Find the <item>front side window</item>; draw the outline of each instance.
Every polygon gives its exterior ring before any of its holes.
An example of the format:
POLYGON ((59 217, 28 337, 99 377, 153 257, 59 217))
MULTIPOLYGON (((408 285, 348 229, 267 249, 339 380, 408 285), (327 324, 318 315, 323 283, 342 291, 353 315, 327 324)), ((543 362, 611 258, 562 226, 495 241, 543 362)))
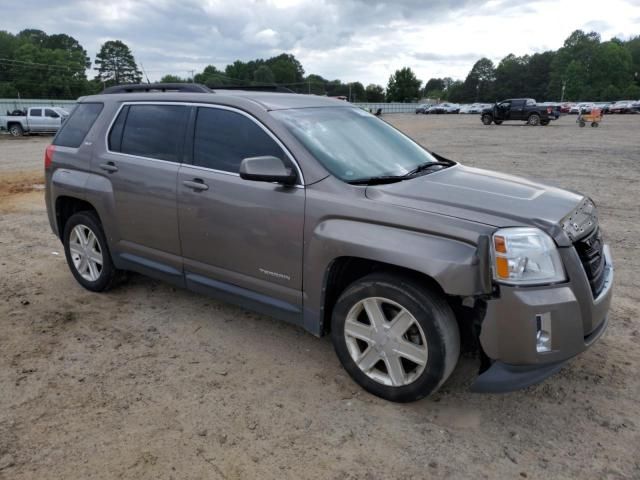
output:
POLYGON ((150 105, 130 105, 127 112, 123 109, 111 132, 109 145, 112 150, 127 154, 175 162, 179 162, 184 140, 184 130, 188 117, 188 107, 176 105, 150 105), (119 128, 123 129, 117 142, 113 142, 113 132, 119 128), (123 118, 124 126, 119 124, 120 118, 124 113, 127 119, 123 118))
POLYGON ((260 156, 275 156, 288 163, 288 160, 283 151, 275 141, 258 125, 246 116, 236 112, 222 109, 202 107, 198 109, 194 135, 194 142, 193 161, 195 165, 233 173, 239 173, 240 164, 244 158, 260 156))
POLYGON ((64 122, 62 127, 54 139, 53 144, 68 147, 78 148, 93 125, 103 107, 103 103, 81 103, 76 106, 68 119, 64 122))
POLYGON ((370 114, 359 109, 347 107, 325 107, 281 110, 270 112, 274 117, 283 123, 302 144, 333 174, 340 179, 348 182, 378 176, 399 176, 406 175, 420 165, 438 161, 431 154, 412 140, 385 122, 370 114))
POLYGON ((59 115, 54 111, 50 109, 46 109, 45 112, 45 116, 52 118, 58 118, 59 115))

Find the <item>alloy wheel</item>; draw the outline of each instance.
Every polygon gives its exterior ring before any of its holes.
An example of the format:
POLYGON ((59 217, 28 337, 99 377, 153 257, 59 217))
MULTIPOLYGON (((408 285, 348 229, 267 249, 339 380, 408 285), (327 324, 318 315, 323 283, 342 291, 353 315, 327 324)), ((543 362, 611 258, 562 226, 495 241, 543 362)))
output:
POLYGON ((74 266, 78 273, 87 281, 94 282, 98 280, 102 272, 103 262, 102 248, 95 233, 88 227, 82 224, 78 224, 72 229, 69 240, 69 249, 74 266))
POLYGON ((376 382, 389 386, 398 387, 408 385, 420 377, 426 366, 428 358, 428 351, 425 333, 415 318, 406 308, 391 300, 379 297, 368 297, 355 304, 348 313, 344 326, 344 332, 347 348, 352 359, 361 371, 376 382))

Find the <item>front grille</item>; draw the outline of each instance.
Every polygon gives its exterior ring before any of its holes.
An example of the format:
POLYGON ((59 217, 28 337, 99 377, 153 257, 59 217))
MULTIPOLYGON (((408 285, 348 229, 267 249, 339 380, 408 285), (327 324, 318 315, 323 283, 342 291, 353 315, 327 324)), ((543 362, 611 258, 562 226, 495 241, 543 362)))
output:
POLYGON ((597 225, 592 232, 574 243, 575 247, 583 266, 591 288, 594 298, 602 291, 605 281, 605 258, 603 252, 603 243, 600 230, 597 225))

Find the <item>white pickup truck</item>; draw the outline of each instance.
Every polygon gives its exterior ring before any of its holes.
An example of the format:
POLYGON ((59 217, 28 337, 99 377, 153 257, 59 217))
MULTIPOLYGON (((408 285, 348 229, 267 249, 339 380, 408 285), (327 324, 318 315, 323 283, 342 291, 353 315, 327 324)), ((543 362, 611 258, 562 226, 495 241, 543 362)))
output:
POLYGON ((21 136, 27 133, 55 133, 60 127, 63 121, 67 118, 69 114, 66 110, 56 107, 30 107, 25 115, 0 115, 0 130, 7 130, 11 135, 16 137, 21 136))

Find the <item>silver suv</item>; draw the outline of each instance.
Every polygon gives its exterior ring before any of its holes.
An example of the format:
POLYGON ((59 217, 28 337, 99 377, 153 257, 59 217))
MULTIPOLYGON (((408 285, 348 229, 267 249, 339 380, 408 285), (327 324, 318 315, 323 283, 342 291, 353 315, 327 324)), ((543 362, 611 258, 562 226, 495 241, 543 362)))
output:
POLYGON ((507 175, 463 166, 429 151, 383 121, 343 101, 314 96, 273 92, 209 90, 197 85, 119 86, 96 96, 83 98, 45 153, 46 200, 50 226, 63 243, 70 271, 83 287, 98 292, 112 288, 122 271, 135 271, 291 322, 318 336, 330 333, 339 359, 354 380, 371 393, 393 401, 413 401, 436 391, 452 373, 461 351, 478 352, 480 371, 471 388, 481 392, 511 391, 541 381, 596 341, 605 332, 612 293, 613 268, 609 249, 603 243, 593 202, 583 195, 507 175))

